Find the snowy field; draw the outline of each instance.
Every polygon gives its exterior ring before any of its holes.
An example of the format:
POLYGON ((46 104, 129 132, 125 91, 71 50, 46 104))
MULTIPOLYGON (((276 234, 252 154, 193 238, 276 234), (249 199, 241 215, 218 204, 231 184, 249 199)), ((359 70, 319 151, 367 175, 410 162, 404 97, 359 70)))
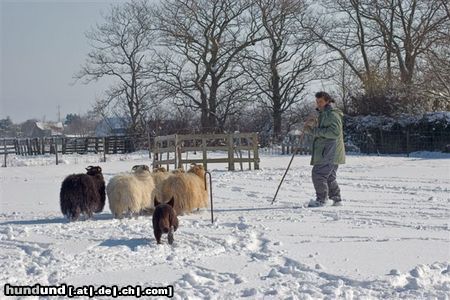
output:
POLYGON ((0 169, 1 198, 0 225, 0 267, 1 299, 4 284, 21 285, 31 284, 110 285, 174 286, 174 299, 344 299, 450 299, 450 155, 421 153, 409 157, 348 156, 346 165, 339 167, 338 178, 345 203, 343 207, 302 208, 314 196, 308 156, 297 156, 273 206, 271 200, 290 158, 286 156, 261 155, 261 170, 228 172, 223 165, 209 165, 213 179, 215 223, 211 224, 209 210, 179 217, 180 226, 172 246, 168 245, 165 236, 163 245, 157 245, 153 237, 151 217, 142 216, 137 219, 113 220, 106 203, 104 211, 93 220, 70 223, 63 219, 59 209, 59 188, 64 177, 69 174, 82 172, 88 164, 97 164, 102 166, 106 182, 118 172, 130 170, 133 165, 150 163, 144 152, 136 155, 109 157, 107 163, 98 163, 100 156, 64 156, 57 167, 52 157, 31 160, 10 158, 9 167, 0 169))

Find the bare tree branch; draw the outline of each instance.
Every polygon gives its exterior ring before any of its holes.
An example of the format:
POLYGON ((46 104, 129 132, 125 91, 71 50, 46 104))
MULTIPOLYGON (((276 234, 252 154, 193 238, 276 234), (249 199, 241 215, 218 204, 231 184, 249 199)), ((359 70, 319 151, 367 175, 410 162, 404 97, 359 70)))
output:
POLYGON ((251 1, 245 0, 169 0, 161 3, 155 15, 160 36, 159 42, 160 52, 167 52, 171 54, 160 54, 154 64, 153 74, 161 85, 161 90, 169 89, 172 99, 180 104, 191 107, 201 112, 201 124, 203 129, 218 128, 223 131, 223 126, 231 113, 240 106, 245 99, 237 96, 238 90, 244 88, 239 81, 241 72, 238 67, 239 55, 243 50, 265 38, 261 35, 257 15, 253 14, 254 6, 251 1))
POLYGON ((92 49, 80 71, 74 77, 86 84, 107 77, 113 78, 118 81, 106 91, 107 98, 97 102, 97 110, 100 111, 98 105, 105 105, 103 111, 108 111, 108 107, 112 105, 116 112, 118 107, 122 108, 124 113, 130 121, 130 132, 141 132, 145 130, 145 117, 148 112, 151 81, 148 80, 148 68, 151 55, 150 51, 154 37, 154 30, 152 23, 149 3, 145 0, 137 0, 122 5, 112 6, 109 11, 104 17, 104 23, 98 24, 86 34, 92 49))

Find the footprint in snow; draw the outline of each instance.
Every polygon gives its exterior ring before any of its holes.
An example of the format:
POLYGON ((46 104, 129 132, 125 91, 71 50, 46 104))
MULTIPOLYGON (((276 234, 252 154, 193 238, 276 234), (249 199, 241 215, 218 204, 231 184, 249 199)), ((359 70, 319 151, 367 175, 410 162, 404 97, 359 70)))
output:
POLYGON ((249 193, 247 193, 247 197, 256 198, 260 197, 255 193, 253 192, 249 193))

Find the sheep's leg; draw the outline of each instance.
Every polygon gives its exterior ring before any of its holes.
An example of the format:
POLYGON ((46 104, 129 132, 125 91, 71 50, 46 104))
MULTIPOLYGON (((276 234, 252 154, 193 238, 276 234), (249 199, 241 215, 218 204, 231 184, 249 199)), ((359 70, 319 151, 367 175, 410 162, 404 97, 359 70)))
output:
POLYGON ((169 231, 168 234, 168 242, 171 246, 174 240, 173 234, 174 230, 174 228, 175 227, 171 226, 169 231))
POLYGON ((75 212, 77 213, 72 214, 70 218, 70 222, 72 222, 77 221, 80 215, 78 214, 80 213, 75 212))
POLYGON ((162 232, 160 230, 154 229, 154 232, 155 238, 157 242, 157 244, 161 244, 161 240, 162 232))
POLYGON ((134 211, 130 211, 129 218, 130 219, 137 219, 138 215, 138 213, 134 211))
POLYGON ((132 219, 133 213, 130 209, 129 209, 126 214, 127 214, 128 219, 132 219))

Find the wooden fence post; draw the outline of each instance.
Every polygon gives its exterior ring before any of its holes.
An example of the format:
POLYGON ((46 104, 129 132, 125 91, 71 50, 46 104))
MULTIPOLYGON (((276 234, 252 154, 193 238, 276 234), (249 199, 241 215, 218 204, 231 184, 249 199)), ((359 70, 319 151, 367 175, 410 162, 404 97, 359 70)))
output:
POLYGON ((259 135, 255 134, 253 136, 253 146, 254 156, 253 154, 254 160, 254 170, 259 170, 259 160, 258 143, 258 136, 259 135))
POLYGON ((58 148, 57 139, 55 138, 53 138, 53 142, 55 151, 56 163, 57 166, 58 164, 58 148))
POLYGON ((40 143, 39 138, 35 138, 36 153, 34 154, 39 155, 41 151, 40 147, 40 143))
POLYGON ((62 154, 66 154, 67 150, 67 138, 63 138, 62 143, 62 154))
POLYGON ((175 136, 175 141, 176 149, 175 153, 176 157, 176 164, 177 168, 182 168, 182 142, 181 144, 177 134, 175 136))
POLYGON ((28 137, 26 140, 26 144, 27 154, 30 155, 31 155, 31 153, 30 140, 28 137))
POLYGON ((150 130, 148 130, 148 134, 147 137, 148 141, 146 142, 148 142, 148 146, 149 158, 150 159, 152 158, 151 151, 152 146, 151 143, 151 137, 150 130))
POLYGON ((45 150, 44 146, 43 137, 41 137, 40 142, 40 153, 41 155, 45 154, 45 150))
MULTIPOLYGON (((248 149, 248 155, 249 163, 248 161, 249 166, 249 170, 253 169, 251 167, 251 151, 249 147, 248 149)), ((247 147, 250 146, 251 140, 251 138, 246 138, 246 143, 247 147)))
POLYGON ((159 167, 158 163, 157 163, 159 155, 159 144, 158 137, 155 137, 154 142, 154 147, 153 152, 154 150, 153 161, 153 168, 155 168, 159 167))
POLYGON ((4 163, 3 167, 7 167, 7 152, 6 139, 3 139, 4 149, 4 163))
POLYGON ((202 137, 202 153, 203 165, 205 169, 206 171, 207 169, 207 151, 206 146, 207 148, 206 138, 204 137, 202 137))
POLYGON ((99 147, 98 146, 98 139, 96 138, 94 138, 94 147, 96 155, 98 152, 99 147))
POLYGON ((85 142, 83 151, 84 153, 88 153, 89 143, 89 138, 85 138, 84 142, 85 142))
MULTIPOLYGON (((240 165, 240 170, 243 171, 242 153, 242 152, 241 148, 240 150, 241 144, 241 138, 238 134, 238 138, 237 147, 238 151, 236 151, 236 153, 239 158, 240 162, 239 161, 240 165)), ((233 136, 233 144, 234 142, 234 134, 233 136)))
POLYGON ((107 148, 106 141, 106 137, 104 137, 103 140, 103 162, 106 162, 106 154, 107 148))
POLYGON ((411 156, 410 155, 410 141, 409 128, 406 132, 406 147, 407 157, 411 156))
POLYGON ((15 153, 16 155, 20 155, 20 150, 19 146, 18 139, 15 139, 14 141, 15 153))
POLYGON ((31 145, 32 155, 36 155, 37 153, 36 154, 37 150, 35 141, 36 139, 34 138, 32 139, 31 140, 31 145))
MULTIPOLYGON (((166 160, 169 161, 170 157, 170 150, 166 150, 168 151, 166 153, 166 160)), ((167 161, 166 168, 168 172, 170 168, 170 165, 167 161)), ((168 140, 166 141, 167 145, 167 149, 169 148, 170 146, 170 140, 168 140)), ((176 155, 176 150, 175 152, 175 157, 176 155)))
POLYGON ((234 163, 234 151, 233 136, 232 134, 228 134, 228 169, 229 171, 233 171, 235 170, 234 163))

